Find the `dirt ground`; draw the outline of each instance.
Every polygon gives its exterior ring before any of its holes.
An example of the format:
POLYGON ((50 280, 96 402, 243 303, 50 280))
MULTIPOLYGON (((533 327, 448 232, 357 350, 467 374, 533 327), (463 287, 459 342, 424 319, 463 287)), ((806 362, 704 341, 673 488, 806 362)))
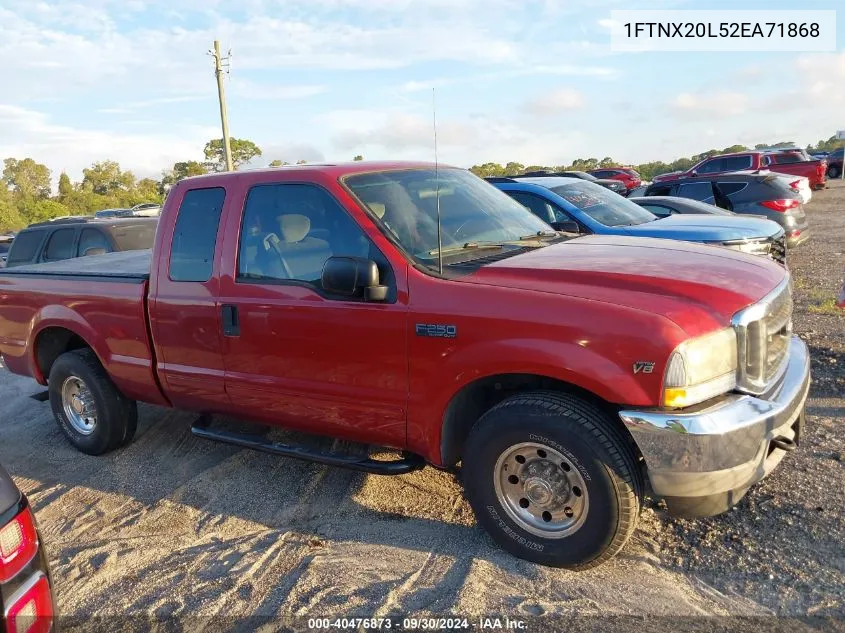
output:
POLYGON ((670 518, 660 504, 647 501, 637 533, 620 556, 596 570, 576 573, 540 567, 503 554, 477 526, 453 476, 430 469, 395 478, 368 476, 244 450, 193 438, 189 431, 192 415, 142 405, 137 439, 127 448, 100 458, 84 456, 70 447, 54 423, 48 404, 28 397, 42 390, 32 380, 0 373, 0 460, 31 499, 47 544, 62 614, 84 618, 92 616, 288 616, 373 617, 452 613, 473 619, 494 613, 530 619, 545 615, 636 615, 641 616, 760 615, 845 617, 845 487, 843 415, 845 408, 845 320, 832 303, 845 269, 845 186, 837 182, 815 195, 807 209, 814 237, 789 255, 797 298, 794 328, 812 347, 814 375, 806 441, 767 480, 754 487, 738 507, 723 516, 695 521, 670 518))

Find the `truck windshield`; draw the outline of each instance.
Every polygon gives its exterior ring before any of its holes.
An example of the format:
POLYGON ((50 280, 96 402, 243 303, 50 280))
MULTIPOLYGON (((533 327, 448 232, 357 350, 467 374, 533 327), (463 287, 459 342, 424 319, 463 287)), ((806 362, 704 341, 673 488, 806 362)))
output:
POLYGON ((541 240, 558 236, 552 228, 505 194, 468 171, 445 167, 436 174, 434 169, 412 169, 353 175, 345 178, 344 182, 396 238, 409 253, 423 265, 430 266, 438 250, 437 211, 439 197, 442 251, 445 257, 460 251, 462 261, 472 258, 467 251, 476 249, 477 257, 484 257, 490 251, 478 247, 487 245, 514 246, 518 248, 532 245, 542 246, 541 240), (529 237, 538 239, 529 243, 529 237))
POLYGON ((641 224, 657 220, 656 216, 623 197, 599 185, 585 181, 574 181, 570 184, 561 185, 550 188, 552 191, 599 223, 606 226, 629 226, 641 224))

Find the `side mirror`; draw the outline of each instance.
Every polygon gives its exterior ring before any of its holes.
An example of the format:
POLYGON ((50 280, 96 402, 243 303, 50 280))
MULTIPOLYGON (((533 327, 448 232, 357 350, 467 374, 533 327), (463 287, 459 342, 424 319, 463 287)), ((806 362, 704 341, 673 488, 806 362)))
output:
POLYGON ((101 255, 106 253, 106 249, 102 247, 92 247, 84 250, 83 256, 101 255))
POLYGON ((388 287, 380 284, 380 276, 378 268, 375 262, 366 258, 338 256, 333 256, 326 261, 322 270, 321 281, 323 290, 330 293, 344 296, 355 297, 363 296, 366 301, 385 301, 388 294, 388 287))
POLYGON ((565 221, 553 222, 552 221, 551 225, 556 231, 579 234, 581 232, 579 226, 577 222, 570 220, 565 221))
POLYGON ((694 170, 690 172, 691 177, 696 177, 698 174, 698 172, 694 170))

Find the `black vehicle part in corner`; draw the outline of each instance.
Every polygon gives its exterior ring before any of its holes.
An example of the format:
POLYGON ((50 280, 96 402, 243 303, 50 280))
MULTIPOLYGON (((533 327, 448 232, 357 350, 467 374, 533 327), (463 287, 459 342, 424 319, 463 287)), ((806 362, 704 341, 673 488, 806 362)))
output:
POLYGON ((339 455, 300 446, 289 445, 273 442, 255 434, 241 433, 209 428, 213 418, 209 415, 201 415, 192 425, 191 430, 194 435, 201 438, 286 457, 319 463, 379 475, 400 475, 425 468, 425 460, 418 455, 405 453, 403 459, 387 461, 352 455, 339 455))

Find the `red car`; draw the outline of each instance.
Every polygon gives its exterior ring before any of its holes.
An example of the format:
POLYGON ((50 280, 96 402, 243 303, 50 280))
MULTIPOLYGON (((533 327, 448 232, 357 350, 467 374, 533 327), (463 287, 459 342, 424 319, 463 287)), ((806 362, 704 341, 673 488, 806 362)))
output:
POLYGON ((430 464, 443 470, 461 468, 463 485, 480 524, 509 552, 537 563, 581 569, 598 565, 619 551, 634 530, 644 491, 665 499, 672 511, 690 516, 719 514, 740 500, 749 486, 773 470, 800 438, 810 377, 807 347, 789 328, 792 306, 789 272, 773 261, 721 247, 638 237, 563 236, 504 193, 465 170, 426 163, 360 162, 212 174, 181 180, 169 191, 152 250, 114 253, 0 270, 0 351, 9 370, 47 384, 54 416, 65 437, 84 453, 101 454, 131 442, 137 425, 137 401, 197 411, 193 432, 200 437, 285 456, 386 475, 406 473, 430 464), (318 450, 214 425, 213 414, 224 414, 401 451, 393 460, 318 450))
POLYGON ((634 169, 621 167, 614 167, 610 168, 602 168, 591 170, 587 172, 597 178, 602 179, 611 179, 620 181, 624 183, 627 191, 628 192, 640 186, 642 182, 640 175, 634 169))
POLYGON ((674 172, 655 176, 652 182, 665 182, 698 176, 715 175, 744 171, 766 170, 808 178, 810 187, 814 189, 824 188, 826 180, 827 162, 822 160, 806 160, 795 150, 782 150, 778 151, 752 151, 712 156, 704 159, 686 171, 674 172))

